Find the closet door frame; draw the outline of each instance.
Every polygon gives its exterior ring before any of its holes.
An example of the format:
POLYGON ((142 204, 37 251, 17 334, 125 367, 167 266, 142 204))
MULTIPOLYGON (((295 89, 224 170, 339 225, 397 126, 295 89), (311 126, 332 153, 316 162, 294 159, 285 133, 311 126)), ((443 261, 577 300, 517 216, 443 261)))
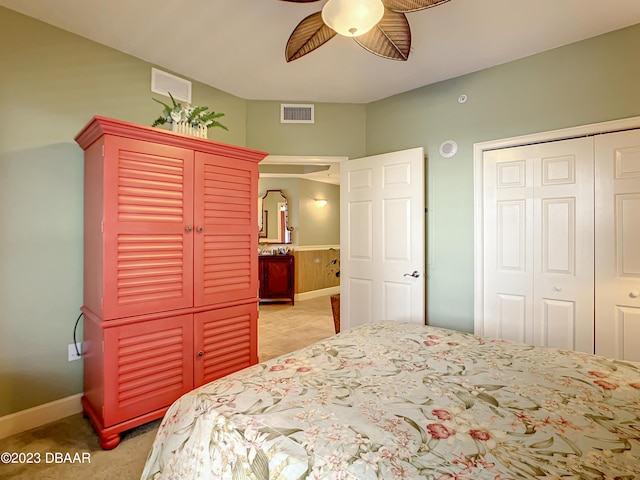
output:
POLYGON ((474 292, 474 334, 484 336, 484 234, 483 229, 484 221, 483 160, 485 151, 533 144, 619 131, 640 128, 640 116, 623 119, 531 134, 477 143, 474 144, 474 292))

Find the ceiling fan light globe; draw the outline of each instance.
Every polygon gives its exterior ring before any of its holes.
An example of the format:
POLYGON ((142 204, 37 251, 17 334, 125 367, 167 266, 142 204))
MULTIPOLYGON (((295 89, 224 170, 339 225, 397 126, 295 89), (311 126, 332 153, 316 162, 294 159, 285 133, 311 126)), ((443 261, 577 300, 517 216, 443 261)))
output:
POLYGON ((322 9, 322 18, 325 24, 341 35, 351 37, 363 35, 376 25, 382 18, 384 14, 384 6, 380 0, 329 0, 322 9))

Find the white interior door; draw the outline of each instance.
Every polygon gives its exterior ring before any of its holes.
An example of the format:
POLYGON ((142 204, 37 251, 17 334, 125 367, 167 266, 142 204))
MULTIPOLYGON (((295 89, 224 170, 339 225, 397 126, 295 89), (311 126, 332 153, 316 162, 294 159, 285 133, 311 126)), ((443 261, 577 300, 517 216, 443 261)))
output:
POLYGON ((596 353, 604 356, 640 362, 640 129, 603 135, 596 137, 596 324, 596 353))
POLYGON ((485 152, 483 168, 484 242, 484 335, 533 344, 589 352, 594 350, 594 292, 593 138, 580 138, 485 152))
POLYGON ((352 160, 342 163, 341 171, 341 328, 346 329, 379 320, 392 320, 425 323, 425 189, 424 152, 422 147, 352 160))

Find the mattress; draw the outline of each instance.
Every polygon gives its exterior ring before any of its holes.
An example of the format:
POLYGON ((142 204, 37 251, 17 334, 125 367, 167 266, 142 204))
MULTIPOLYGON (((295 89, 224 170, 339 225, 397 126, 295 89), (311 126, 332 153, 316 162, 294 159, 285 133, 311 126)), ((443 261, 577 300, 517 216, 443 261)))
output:
POLYGON ((476 337, 467 333, 407 323, 383 322, 357 327, 300 350, 242 370, 194 390, 176 401, 163 419, 142 474, 142 479, 436 479, 581 478, 640 478, 640 365, 586 354, 476 337))

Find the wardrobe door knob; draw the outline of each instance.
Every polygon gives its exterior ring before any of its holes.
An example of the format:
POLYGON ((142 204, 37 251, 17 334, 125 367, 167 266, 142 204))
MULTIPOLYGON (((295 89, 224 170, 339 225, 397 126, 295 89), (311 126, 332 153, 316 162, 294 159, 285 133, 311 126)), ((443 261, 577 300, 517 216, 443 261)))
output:
POLYGON ((198 354, 199 357, 201 357, 205 354, 204 353, 203 351, 199 351, 198 354))
POLYGON ((193 230, 193 227, 190 225, 189 225, 185 227, 185 229, 188 233, 189 232, 193 230))
POLYGON ((197 229, 198 232, 202 232, 204 231, 204 227, 202 226, 198 226, 197 229))
POLYGON ((636 298, 640 296, 640 292, 639 292, 636 290, 629 292, 629 296, 632 298, 636 298))

